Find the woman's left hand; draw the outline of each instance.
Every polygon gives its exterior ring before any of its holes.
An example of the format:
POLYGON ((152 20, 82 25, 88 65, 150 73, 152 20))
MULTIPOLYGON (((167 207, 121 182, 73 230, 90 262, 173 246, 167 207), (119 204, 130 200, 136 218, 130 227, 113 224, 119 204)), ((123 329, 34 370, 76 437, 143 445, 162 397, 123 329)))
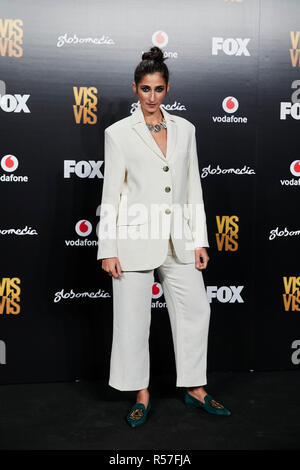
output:
POLYGON ((195 251, 195 265, 197 269, 205 269, 210 258, 209 257, 207 251, 205 247, 200 247, 202 248, 196 248, 195 251))

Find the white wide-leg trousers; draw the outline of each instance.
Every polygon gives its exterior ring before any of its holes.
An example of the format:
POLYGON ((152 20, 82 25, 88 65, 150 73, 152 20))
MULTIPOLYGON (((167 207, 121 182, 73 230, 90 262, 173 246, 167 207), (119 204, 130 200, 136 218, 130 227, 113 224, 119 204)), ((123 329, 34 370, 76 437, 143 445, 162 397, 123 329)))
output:
MULTIPOLYGON (((205 288, 202 272, 196 268, 194 263, 186 264, 181 263, 177 258, 170 237, 168 254, 163 264, 157 268, 159 280, 162 286, 170 320, 174 348, 177 377, 176 387, 189 387, 207 385, 206 371, 209 322, 211 311, 205 288)), ((113 336, 110 363, 110 369, 109 386, 122 391, 146 389, 149 385, 150 362, 149 357, 149 337, 151 317, 152 287, 154 280, 154 269, 145 271, 123 271, 121 277, 116 278, 112 277, 113 297, 113 336)))

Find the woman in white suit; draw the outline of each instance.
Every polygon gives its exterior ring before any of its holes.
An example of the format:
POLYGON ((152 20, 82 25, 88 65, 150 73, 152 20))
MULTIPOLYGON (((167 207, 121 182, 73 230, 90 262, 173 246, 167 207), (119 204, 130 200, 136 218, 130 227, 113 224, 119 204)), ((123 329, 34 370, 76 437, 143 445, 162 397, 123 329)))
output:
POLYGON ((201 270, 206 268, 209 258, 206 248, 208 244, 206 221, 198 163, 195 130, 195 126, 183 117, 171 115, 160 105, 170 88, 169 74, 161 48, 154 47, 142 55, 142 60, 136 68, 132 88, 137 95, 140 103, 132 115, 118 121, 105 129, 105 165, 98 238, 98 250, 97 259, 102 260, 102 269, 112 276, 113 298, 113 338, 110 365, 109 385, 119 390, 137 390, 136 402, 125 417, 132 428, 142 424, 146 421, 151 405, 149 390, 149 337, 151 314, 152 287, 156 268, 162 286, 170 318, 176 362, 177 378, 176 386, 187 388, 184 398, 186 404, 220 415, 230 415, 230 411, 216 401, 203 389, 206 384, 207 345, 210 314, 210 308, 201 270))

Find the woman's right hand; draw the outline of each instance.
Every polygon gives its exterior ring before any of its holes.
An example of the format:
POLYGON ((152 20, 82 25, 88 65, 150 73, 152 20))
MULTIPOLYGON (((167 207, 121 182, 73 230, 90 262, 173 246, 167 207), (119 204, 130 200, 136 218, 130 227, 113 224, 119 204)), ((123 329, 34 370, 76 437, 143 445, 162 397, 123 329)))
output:
POLYGON ((102 269, 115 278, 117 278, 122 275, 122 273, 120 263, 118 257, 114 257, 110 258, 106 258, 102 260, 102 269))

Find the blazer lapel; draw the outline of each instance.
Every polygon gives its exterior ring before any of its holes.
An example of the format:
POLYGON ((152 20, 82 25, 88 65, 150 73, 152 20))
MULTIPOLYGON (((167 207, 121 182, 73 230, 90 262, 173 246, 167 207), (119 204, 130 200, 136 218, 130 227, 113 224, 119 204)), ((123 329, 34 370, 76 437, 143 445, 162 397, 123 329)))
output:
POLYGON ((169 114, 160 104, 160 108, 165 119, 167 124, 167 145, 166 158, 160 149, 154 138, 147 127, 142 109, 140 103, 133 113, 131 117, 132 121, 132 128, 136 131, 138 135, 149 147, 156 155, 164 161, 170 161, 174 152, 176 147, 177 133, 177 128, 175 120, 171 114, 169 114))

